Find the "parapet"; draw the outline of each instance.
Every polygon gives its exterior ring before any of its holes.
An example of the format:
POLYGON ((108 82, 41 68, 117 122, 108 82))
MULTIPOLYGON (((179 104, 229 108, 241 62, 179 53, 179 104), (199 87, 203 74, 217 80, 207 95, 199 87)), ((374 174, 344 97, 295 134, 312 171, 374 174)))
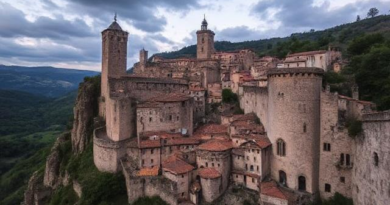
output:
POLYGON ((291 75, 308 74, 323 75, 325 71, 319 68, 311 67, 301 67, 299 68, 284 68, 270 69, 268 72, 268 77, 273 76, 277 76, 281 75, 283 76, 287 74, 288 75, 293 76, 291 75))
POLYGON ((367 122, 373 121, 371 122, 380 121, 390 121, 390 110, 386 110, 388 111, 378 112, 376 112, 363 114, 362 119, 362 121, 367 122))

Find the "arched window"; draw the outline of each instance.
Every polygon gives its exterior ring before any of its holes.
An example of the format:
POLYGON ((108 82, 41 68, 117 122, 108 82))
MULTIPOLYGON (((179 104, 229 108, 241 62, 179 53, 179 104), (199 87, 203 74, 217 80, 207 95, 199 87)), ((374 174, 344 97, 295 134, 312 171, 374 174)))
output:
POLYGON ((287 186, 287 177, 285 172, 281 170, 279 172, 279 183, 285 186, 287 186))
POLYGON ((304 176, 299 176, 298 179, 298 189, 301 191, 306 191, 306 180, 304 176))
POLYGON ((281 156, 285 156, 286 154, 286 146, 285 142, 281 139, 280 138, 277 142, 277 155, 281 156))

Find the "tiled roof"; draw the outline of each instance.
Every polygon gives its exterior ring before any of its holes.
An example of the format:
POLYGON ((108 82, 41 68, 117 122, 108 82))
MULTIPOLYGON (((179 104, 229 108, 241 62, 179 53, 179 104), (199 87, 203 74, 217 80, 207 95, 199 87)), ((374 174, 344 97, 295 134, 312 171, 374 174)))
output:
POLYGON ((167 140, 166 145, 193 145, 198 144, 201 142, 197 139, 192 137, 191 138, 185 137, 181 137, 183 138, 179 138, 169 139, 167 140))
POLYGON ((314 51, 304 52, 296 53, 288 54, 287 57, 302 56, 312 55, 319 54, 323 54, 327 52, 326 50, 317 50, 319 51, 314 51))
POLYGON ((227 133, 228 131, 227 126, 223 125, 215 124, 207 124, 198 128, 196 131, 197 134, 212 134, 227 133))
POLYGON ((248 143, 253 143, 257 145, 258 146, 263 149, 264 148, 268 147, 268 146, 272 145, 268 137, 264 136, 260 136, 262 137, 255 137, 251 139, 249 139, 249 141, 242 144, 242 145, 248 143))
POLYGON ((339 98, 351 101, 354 101, 361 104, 366 105, 374 105, 374 103, 367 101, 358 100, 353 98, 341 95, 339 95, 339 98))
POLYGON ((170 157, 162 163, 162 166, 164 171, 168 171, 175 174, 183 174, 191 171, 195 168, 193 166, 189 164, 175 156, 172 156, 170 157))
POLYGON ((221 151, 225 151, 230 149, 233 148, 232 143, 230 140, 211 140, 199 145, 197 149, 201 150, 212 151, 218 152, 221 151))
POLYGON ((274 181, 269 181, 271 182, 262 182, 261 185, 261 194, 267 195, 268 196, 277 198, 281 199, 288 200, 287 196, 286 196, 274 181))
POLYGON ((161 145, 160 140, 142 140, 144 141, 140 141, 140 143, 139 147, 142 148, 154 148, 161 147, 161 145))
POLYGON ((148 168, 142 168, 137 172, 137 176, 157 176, 159 172, 159 166, 154 166, 156 167, 148 168))
POLYGON ((221 177, 221 175, 216 169, 212 168, 203 168, 199 169, 198 173, 201 178, 203 178, 212 179, 221 177))

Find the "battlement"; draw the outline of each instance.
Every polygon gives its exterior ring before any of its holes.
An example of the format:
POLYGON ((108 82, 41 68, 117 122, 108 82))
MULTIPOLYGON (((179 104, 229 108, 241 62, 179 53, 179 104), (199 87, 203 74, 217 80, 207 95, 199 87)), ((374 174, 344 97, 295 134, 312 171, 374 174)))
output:
POLYGON ((384 121, 390 121, 390 110, 386 110, 388 111, 378 112, 376 112, 363 114, 362 119, 362 121, 367 122, 384 121))
POLYGON ((268 72, 268 77, 279 77, 296 76, 301 75, 303 76, 307 74, 309 75, 314 74, 314 76, 321 76, 325 73, 324 72, 322 69, 318 68, 303 67, 301 68, 284 68, 270 69, 268 72))

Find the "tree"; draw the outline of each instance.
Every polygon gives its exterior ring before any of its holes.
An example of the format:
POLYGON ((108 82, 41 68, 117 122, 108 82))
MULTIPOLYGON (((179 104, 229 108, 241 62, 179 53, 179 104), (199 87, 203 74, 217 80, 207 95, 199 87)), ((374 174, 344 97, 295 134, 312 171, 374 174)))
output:
POLYGON ((369 9, 369 12, 367 14, 367 16, 372 18, 378 15, 379 11, 377 8, 373 8, 369 9))
POLYGON ((358 23, 361 19, 360 20, 360 15, 357 15, 356 23, 357 21, 358 23))

